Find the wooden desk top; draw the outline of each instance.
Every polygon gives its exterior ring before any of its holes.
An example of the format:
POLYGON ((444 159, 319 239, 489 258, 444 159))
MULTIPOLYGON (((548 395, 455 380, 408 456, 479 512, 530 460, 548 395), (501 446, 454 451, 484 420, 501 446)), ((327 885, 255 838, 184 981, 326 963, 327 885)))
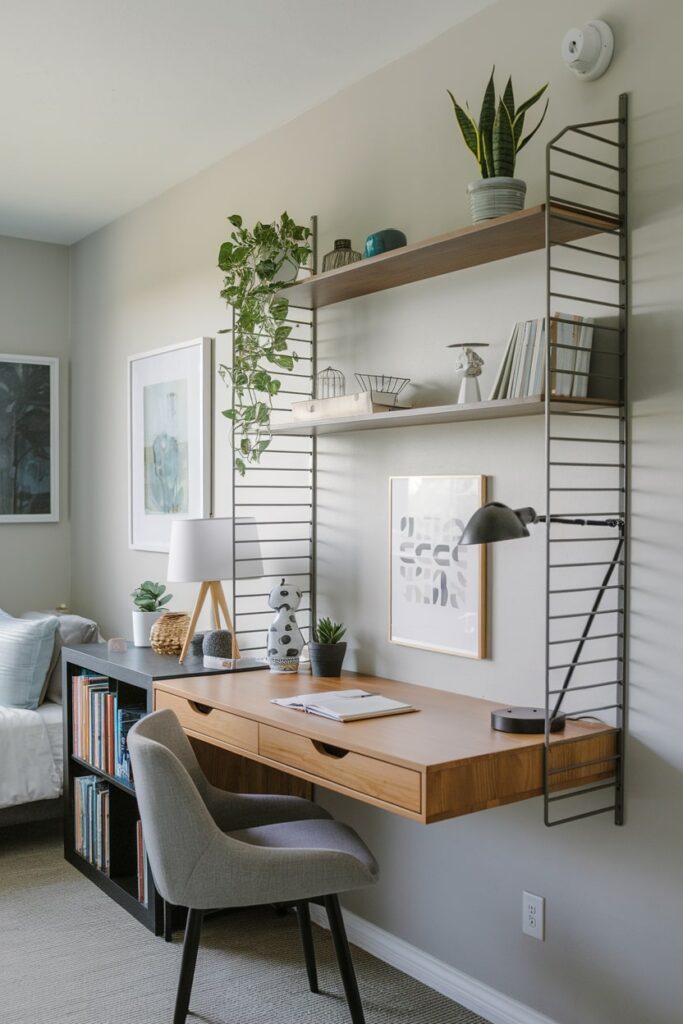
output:
MULTIPOLYGON (((501 703, 356 673, 345 673, 340 680, 318 678, 307 674, 275 675, 266 670, 244 674, 200 676, 156 682, 157 706, 173 706, 189 734, 217 743, 304 778, 408 816, 425 823, 541 793, 544 735, 514 735, 491 730, 489 713, 501 703), (271 704, 272 698, 358 687, 412 704, 417 712, 343 723, 271 704), (393 794, 382 793, 381 775, 397 783, 393 794), (420 799, 411 794, 413 781, 420 784, 420 799), (377 769, 377 788, 365 781, 377 769), (373 791, 359 795, 359 786, 373 791), (206 714, 215 708, 219 715, 206 714), (231 731, 236 722, 238 734, 231 731)), ((568 722, 564 731, 551 737, 551 756, 554 766, 564 767, 615 754, 615 732, 610 726, 582 721, 568 722)), ((611 764, 605 763, 556 775, 558 789, 611 775, 611 764)))

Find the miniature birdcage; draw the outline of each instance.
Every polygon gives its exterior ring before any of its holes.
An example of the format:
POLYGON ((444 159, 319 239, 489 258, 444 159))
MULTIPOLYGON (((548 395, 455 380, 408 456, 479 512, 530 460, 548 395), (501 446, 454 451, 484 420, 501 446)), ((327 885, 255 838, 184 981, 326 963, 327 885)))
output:
POLYGON ((324 399, 338 397, 345 395, 346 391, 345 384, 345 376, 341 371, 329 366, 317 374, 316 380, 315 397, 318 399, 324 399))

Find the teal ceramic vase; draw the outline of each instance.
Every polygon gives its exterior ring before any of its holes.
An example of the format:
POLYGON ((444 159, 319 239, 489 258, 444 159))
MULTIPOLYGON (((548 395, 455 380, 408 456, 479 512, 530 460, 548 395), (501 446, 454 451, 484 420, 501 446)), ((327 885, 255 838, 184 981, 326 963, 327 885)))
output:
POLYGON ((366 240, 363 254, 363 258, 369 258, 377 255, 407 245, 407 240, 406 236, 402 231, 392 228, 384 229, 369 235, 366 240))

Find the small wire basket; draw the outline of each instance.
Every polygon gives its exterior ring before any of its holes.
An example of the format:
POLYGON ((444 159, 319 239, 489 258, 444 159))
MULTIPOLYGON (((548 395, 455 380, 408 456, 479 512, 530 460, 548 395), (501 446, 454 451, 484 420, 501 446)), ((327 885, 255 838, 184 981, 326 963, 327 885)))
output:
POLYGON ((329 366, 317 374, 316 380, 315 395, 316 399, 325 399, 339 397, 345 395, 346 390, 345 383, 345 376, 341 371, 329 366))
POLYGON ((363 391, 371 393, 378 402, 389 405, 396 405, 400 394, 406 385, 410 383, 410 379, 384 375, 360 374, 356 372, 355 377, 363 391))

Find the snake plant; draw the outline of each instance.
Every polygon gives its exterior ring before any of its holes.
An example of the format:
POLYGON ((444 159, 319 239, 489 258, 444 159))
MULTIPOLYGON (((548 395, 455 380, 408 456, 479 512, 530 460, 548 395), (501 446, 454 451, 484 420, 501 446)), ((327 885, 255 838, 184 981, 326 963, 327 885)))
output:
POLYGON ((346 632, 346 627, 342 624, 332 622, 330 617, 319 619, 317 625, 314 629, 314 640, 319 643, 328 645, 340 643, 346 632))
POLYGON ((530 109, 540 100, 548 87, 548 82, 516 108, 511 78, 509 78, 502 96, 497 101, 494 82, 494 66, 485 91, 478 123, 473 117, 466 102, 465 109, 458 104, 451 91, 447 90, 452 102, 456 118, 466 146, 474 155, 479 165, 482 178, 501 177, 514 177, 516 159, 517 155, 535 135, 543 122, 548 108, 548 98, 538 124, 527 135, 523 136, 525 118, 530 109))

